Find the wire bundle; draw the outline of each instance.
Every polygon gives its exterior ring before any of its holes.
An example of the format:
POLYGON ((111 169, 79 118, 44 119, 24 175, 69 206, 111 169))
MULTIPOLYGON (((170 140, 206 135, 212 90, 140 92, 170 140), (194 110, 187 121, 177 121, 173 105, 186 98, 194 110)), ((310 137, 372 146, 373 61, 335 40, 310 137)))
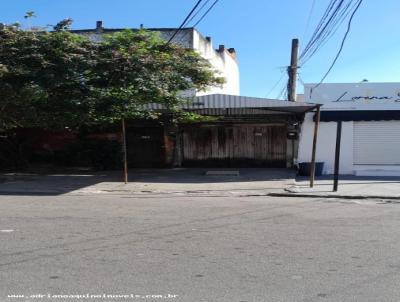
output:
MULTIPOLYGON (((299 56, 299 65, 304 66, 327 42, 336 32, 340 27, 344 21, 348 18, 347 28, 340 45, 339 49, 334 58, 330 66, 317 85, 312 88, 314 89, 321 85, 336 63, 343 49, 346 40, 350 31, 353 18, 364 0, 331 0, 315 29, 310 39, 299 56)), ((289 92, 289 81, 287 81, 281 90, 277 97, 279 99, 289 92)), ((308 28, 314 6, 316 1, 313 1, 310 14, 308 18, 306 31, 308 28)), ((281 78, 274 87, 275 88, 281 80, 281 78)))
POLYGON ((346 18, 350 15, 347 25, 346 31, 342 39, 339 49, 334 58, 330 66, 317 85, 312 88, 312 90, 320 86, 333 68, 337 61, 343 49, 346 40, 350 31, 353 18, 364 0, 351 0, 347 1, 341 0, 332 0, 316 29, 309 42, 303 51, 300 56, 301 66, 312 57, 327 41, 336 31, 346 18))

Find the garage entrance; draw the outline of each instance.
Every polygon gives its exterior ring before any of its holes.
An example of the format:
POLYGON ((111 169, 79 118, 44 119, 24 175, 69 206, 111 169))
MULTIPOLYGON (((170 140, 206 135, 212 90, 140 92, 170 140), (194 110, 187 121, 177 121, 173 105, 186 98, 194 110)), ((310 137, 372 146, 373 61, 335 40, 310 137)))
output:
POLYGON ((238 167, 286 167, 287 141, 287 128, 285 124, 236 124, 232 125, 205 125, 194 127, 185 127, 183 131, 183 166, 189 166, 238 167))

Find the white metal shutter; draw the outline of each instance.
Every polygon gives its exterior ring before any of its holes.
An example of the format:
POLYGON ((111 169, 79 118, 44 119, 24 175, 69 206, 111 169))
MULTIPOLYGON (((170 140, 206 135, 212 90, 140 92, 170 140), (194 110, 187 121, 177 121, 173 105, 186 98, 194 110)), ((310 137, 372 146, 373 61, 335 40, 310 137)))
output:
POLYGON ((369 121, 367 122, 354 122, 354 164, 361 164, 391 165, 400 164, 400 121, 369 121))

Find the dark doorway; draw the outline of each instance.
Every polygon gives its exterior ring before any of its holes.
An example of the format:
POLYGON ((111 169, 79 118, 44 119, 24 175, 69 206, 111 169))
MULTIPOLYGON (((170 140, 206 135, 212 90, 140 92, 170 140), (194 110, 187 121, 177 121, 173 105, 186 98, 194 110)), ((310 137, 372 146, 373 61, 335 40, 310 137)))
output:
POLYGON ((163 167, 165 162, 164 141, 164 132, 162 127, 128 127, 127 132, 127 158, 129 167, 150 168, 163 167))

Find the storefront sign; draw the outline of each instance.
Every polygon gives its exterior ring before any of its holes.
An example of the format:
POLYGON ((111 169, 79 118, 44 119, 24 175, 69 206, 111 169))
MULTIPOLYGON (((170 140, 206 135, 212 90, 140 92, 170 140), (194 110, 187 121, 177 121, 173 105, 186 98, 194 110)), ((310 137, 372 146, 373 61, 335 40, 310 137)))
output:
POLYGON ((336 100, 333 102, 354 102, 360 100, 392 100, 395 102, 400 102, 400 92, 397 93, 396 97, 386 96, 354 96, 350 99, 343 99, 347 94, 349 92, 345 92, 336 100))

